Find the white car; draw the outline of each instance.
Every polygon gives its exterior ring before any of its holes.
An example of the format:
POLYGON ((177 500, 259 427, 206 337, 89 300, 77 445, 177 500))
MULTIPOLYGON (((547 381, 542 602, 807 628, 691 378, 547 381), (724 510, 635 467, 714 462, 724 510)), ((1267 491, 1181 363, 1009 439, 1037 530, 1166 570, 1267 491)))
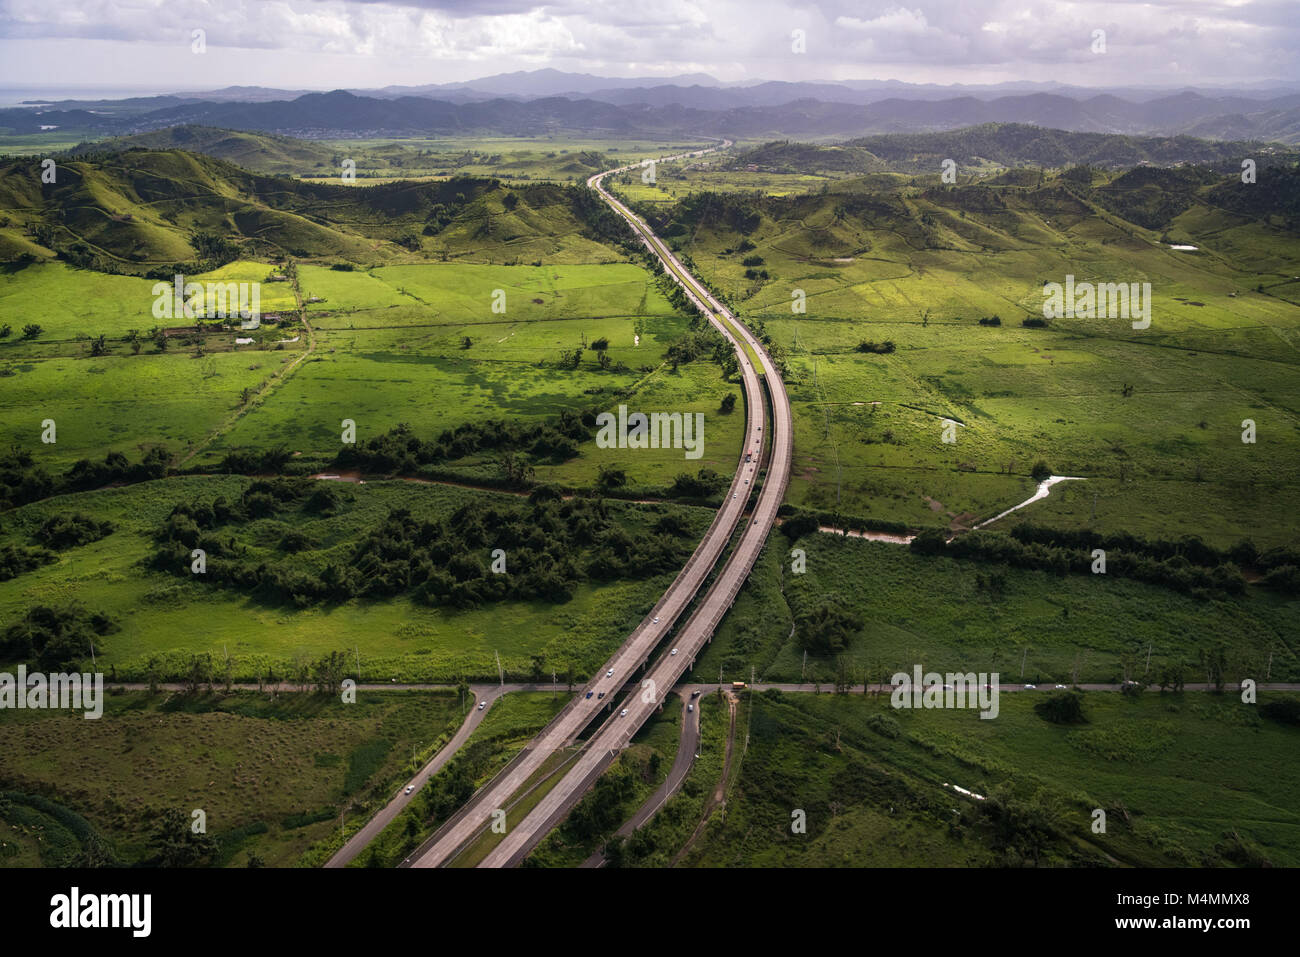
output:
POLYGON ((625 708, 620 711, 620 716, 626 716, 628 713, 628 709, 625 708))
POLYGON ((1036 685, 1032 684, 1025 684, 1023 689, 1030 690, 1036 690, 1036 685))
POLYGON ((1057 689, 1066 689, 1066 686, 1063 684, 1056 684, 1055 687, 1057 689))
POLYGON ((478 706, 478 710, 484 710, 487 702, 485 701, 480 701, 478 706))
POLYGON ((688 712, 693 712, 693 704, 688 704, 688 712))
POLYGON ((673 648, 670 653, 670 655, 674 655, 674 656, 678 653, 678 649, 677 648, 673 648))
POLYGON ((614 672, 613 669, 609 669, 608 671, 607 669, 606 677, 613 677, 614 672))
POLYGON ((658 616, 653 618, 653 623, 658 624, 660 620, 658 616))

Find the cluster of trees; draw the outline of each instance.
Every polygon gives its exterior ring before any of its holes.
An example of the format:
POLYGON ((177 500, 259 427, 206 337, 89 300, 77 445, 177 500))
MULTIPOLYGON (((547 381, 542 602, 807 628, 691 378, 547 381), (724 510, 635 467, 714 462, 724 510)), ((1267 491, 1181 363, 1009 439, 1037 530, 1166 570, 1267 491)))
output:
POLYGON ((340 506, 337 490, 313 486, 310 480, 280 478, 252 483, 237 502, 220 498, 177 505, 155 533, 155 566, 179 575, 190 575, 192 549, 206 552, 205 581, 249 591, 262 600, 306 605, 405 594, 430 604, 466 608, 507 599, 566 601, 578 583, 589 578, 643 578, 676 568, 685 560, 683 541, 689 529, 661 522, 653 535, 634 536, 613 521, 599 498, 561 501, 540 489, 529 505, 506 509, 475 503, 464 506, 446 518, 432 521, 415 519, 407 510, 391 510, 383 522, 354 544, 334 543, 326 560, 313 561, 313 541, 293 531, 281 538, 279 550, 301 556, 291 561, 268 561, 254 556, 235 538, 234 527, 254 519, 282 515, 290 509, 330 515, 340 506), (494 549, 505 551, 504 568, 495 568, 494 549))
MULTIPOLYGON (((1024 521, 1014 527, 1009 534, 1024 544, 1036 544, 1090 552, 1094 549, 1101 548, 1109 555, 1113 551, 1143 556, 1159 562, 1170 562, 1181 559, 1192 565, 1211 570, 1227 566, 1255 569, 1263 574, 1261 584, 1291 594, 1300 593, 1300 550, 1290 546, 1279 546, 1261 551, 1251 539, 1244 539, 1225 549, 1209 545, 1196 536, 1185 536, 1179 540, 1149 539, 1126 532, 1104 534, 1090 529, 1059 530, 1024 521)), ((1034 477, 1039 477, 1037 464, 1034 477)))
POLYGON ((864 340, 855 347, 855 351, 860 353, 891 354, 896 351, 896 346, 894 342, 887 340, 879 344, 873 341, 864 340))
MULTIPOLYGON (((926 529, 914 538, 910 546, 915 553, 1002 563, 1016 567, 1043 570, 1063 576, 1071 572, 1091 573, 1093 561, 1091 550, 1032 541, 1028 542, 1000 533, 979 531, 946 540, 946 533, 938 529, 926 529)), ((1209 567, 1194 564, 1186 556, 1179 554, 1161 560, 1139 552, 1107 551, 1105 573, 1172 588, 1178 591, 1200 597, 1216 594, 1241 595, 1245 590, 1245 580, 1237 565, 1229 561, 1209 567)))
POLYGON ((1001 317, 996 314, 990 317, 980 317, 977 323, 982 326, 992 326, 996 327, 1001 325, 1001 317))
POLYGON ((24 617, 10 625, 0 636, 0 659, 16 661, 36 661, 44 670, 53 672, 78 670, 82 660, 91 658, 92 646, 96 639, 117 630, 117 625, 105 614, 88 610, 76 604, 57 607, 38 605, 30 608, 24 617))
POLYGON ((51 516, 37 529, 34 536, 39 543, 53 549, 62 550, 91 543, 105 537, 114 531, 114 525, 108 521, 98 521, 92 517, 83 513, 51 516))
POLYGON ((709 468, 701 468, 694 477, 684 472, 677 475, 668 490, 669 497, 706 499, 718 494, 729 485, 728 478, 709 468))
POLYGON ((690 332, 669 346, 665 357, 675 365, 688 363, 700 358, 705 357, 721 365, 729 358, 734 359, 734 350, 724 336, 711 326, 706 326, 700 329, 690 332))
POLYGON ((7 581, 19 575, 54 561, 58 557, 55 553, 47 549, 39 547, 26 547, 9 544, 0 548, 0 582, 7 581))
POLYGON ((852 639, 863 626, 863 619, 851 609, 843 598, 837 595, 826 595, 795 616, 795 638, 801 648, 815 655, 828 656, 841 654, 846 651, 852 639))
POLYGON ((51 476, 28 451, 14 447, 6 454, 0 455, 0 508, 14 507, 54 495, 97 488, 114 483, 131 483, 160 478, 166 475, 169 459, 167 452, 160 446, 147 451, 140 462, 132 464, 121 452, 110 452, 100 464, 87 459, 78 460, 61 476, 51 476))
POLYGON ((355 468, 378 474, 415 473, 425 466, 460 459, 480 452, 525 453, 537 459, 562 462, 577 455, 579 444, 592 438, 596 417, 589 412, 580 415, 565 409, 558 417, 542 423, 524 423, 501 420, 466 422, 453 429, 443 431, 435 441, 419 439, 405 422, 381 435, 356 444, 343 446, 335 460, 335 465, 344 468, 355 468))

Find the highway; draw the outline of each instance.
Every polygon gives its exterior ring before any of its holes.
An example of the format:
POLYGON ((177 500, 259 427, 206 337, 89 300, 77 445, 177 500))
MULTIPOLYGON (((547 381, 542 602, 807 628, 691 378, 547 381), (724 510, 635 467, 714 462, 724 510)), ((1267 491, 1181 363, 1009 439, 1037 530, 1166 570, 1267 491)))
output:
MULTIPOLYGON (((792 414, 781 378, 773 372, 764 377, 771 402, 770 454, 765 479, 750 521, 724 568, 675 639, 676 655, 666 649, 634 688, 615 706, 617 710, 600 726, 566 774, 482 861, 482 867, 516 867, 550 829, 560 822, 652 714, 661 707, 665 696, 691 667, 744 584, 774 524, 788 484, 792 453, 792 414)), ((746 344, 769 371, 774 368, 761 342, 686 269, 662 240, 633 212, 603 189, 604 177, 634 167, 628 166, 593 176, 588 182, 640 235, 643 241, 716 327, 735 344, 745 382, 749 418, 745 450, 762 450, 762 423, 754 421, 756 408, 762 410, 762 392, 757 403, 751 399, 750 381, 756 377, 745 350, 736 341, 746 344)), ((751 491, 759 463, 742 461, 732 488, 743 477, 751 483, 741 487, 751 491)))
MULTIPOLYGON (((648 662, 653 649, 663 640, 715 567, 741 520, 757 477, 757 460, 762 450, 766 394, 758 373, 747 359, 743 342, 763 356, 761 344, 742 326, 731 327, 712 312, 721 308, 643 223, 605 192, 600 181, 609 174, 640 167, 640 162, 593 176, 587 183, 628 220, 686 290, 691 299, 732 344, 739 358, 746 413, 745 436, 735 475, 705 536, 673 583, 618 650, 565 708, 510 762, 411 857, 412 867, 435 867, 445 864, 490 823, 493 811, 500 808, 544 764, 548 756, 573 741, 601 711, 610 707, 616 695, 648 662), (754 461, 746 462, 744 452, 752 452, 754 461)), ((758 537, 747 530, 739 551, 749 556, 741 571, 733 558, 720 579, 735 587, 711 589, 702 609, 690 621, 718 621, 739 588, 774 518, 788 476, 789 458, 789 407, 782 387, 777 383, 784 409, 776 439, 784 450, 784 465, 773 488, 780 488, 775 501, 765 486, 752 530, 762 532, 758 537)), ((678 677, 695 655, 690 653, 673 658, 678 677)), ((667 160, 697 156, 731 144, 726 141, 719 147, 675 155, 667 160)), ((660 697, 676 682, 659 674, 660 697)))
POLYGON ((459 750, 482 721, 494 702, 504 693, 523 689, 518 685, 493 685, 489 686, 470 686, 469 709, 463 722, 454 735, 420 771, 397 794, 390 802, 367 822, 326 864, 326 868, 345 867, 413 800, 429 779, 441 769, 459 750), (478 706, 481 701, 485 706, 481 711, 478 706), (408 793, 406 787, 413 788, 408 793))
MULTIPOLYGON (((664 781, 630 818, 615 833, 615 837, 627 838, 647 823, 680 789, 698 754, 700 741, 699 698, 691 698, 687 692, 680 704, 682 721, 678 747, 673 763, 664 781)), ((603 848, 589 856, 580 867, 585 868, 598 868, 604 866, 606 859, 603 848)), ((678 694, 685 690, 679 688, 678 694)))

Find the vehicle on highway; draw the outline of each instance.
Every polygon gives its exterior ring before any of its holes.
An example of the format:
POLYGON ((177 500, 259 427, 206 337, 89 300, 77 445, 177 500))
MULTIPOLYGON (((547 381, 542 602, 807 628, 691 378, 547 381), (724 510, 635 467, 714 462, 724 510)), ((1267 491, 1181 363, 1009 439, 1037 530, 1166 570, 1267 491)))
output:
POLYGON ((688 712, 693 712, 693 704, 688 704, 688 712))
POLYGON ((699 696, 701 692, 699 690, 695 690, 691 692, 691 697, 694 698, 699 696))
POLYGON ((677 648, 673 648, 670 653, 670 655, 675 655, 679 652, 677 648))
POLYGON ((594 692, 588 691, 585 696, 586 699, 589 699, 593 697, 593 693, 594 692))
POLYGON ((1025 684, 1023 689, 1030 690, 1036 690, 1036 685, 1032 684, 1025 684))
POLYGON ((1063 684, 1059 684, 1059 683, 1055 685, 1056 690, 1057 689, 1066 689, 1066 686, 1063 684))
POLYGON ((598 700, 603 698, 605 696, 605 692, 602 691, 598 693, 597 698, 598 700))
POLYGON ((404 790, 404 794, 409 795, 414 791, 414 785, 408 785, 404 790))
POLYGON ((733 689, 743 689, 747 687, 746 683, 742 681, 733 681, 732 684, 733 689))
POLYGON ((658 616, 653 618, 653 623, 657 624, 660 620, 658 616))
POLYGON ((625 708, 620 711, 620 716, 626 716, 628 713, 628 709, 625 708))
POLYGON ((613 677, 614 673, 613 669, 609 669, 606 673, 606 677, 613 677))

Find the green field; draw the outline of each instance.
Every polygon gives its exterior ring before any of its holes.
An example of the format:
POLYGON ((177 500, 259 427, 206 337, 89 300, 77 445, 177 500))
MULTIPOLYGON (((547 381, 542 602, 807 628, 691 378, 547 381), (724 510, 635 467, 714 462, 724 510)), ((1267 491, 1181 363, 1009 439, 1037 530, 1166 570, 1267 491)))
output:
MULTIPOLYGON (((193 809, 205 811, 207 832, 219 845, 211 864, 244 867, 253 856, 269 866, 293 867, 312 844, 338 831, 340 813, 357 804, 386 801, 409 772, 408 758, 461 723, 460 704, 452 693, 359 692, 355 705, 311 694, 223 693, 219 690, 195 695, 130 693, 109 695, 103 717, 89 722, 76 713, 49 711, 5 711, 0 717, 0 747, 7 757, 0 775, 0 791, 44 795, 84 818, 124 865, 146 860, 155 853, 154 834, 161 811, 181 809, 188 827, 193 809)), ((73 866, 83 860, 84 844, 49 814, 38 814, 11 797, 8 807, 0 800, 0 816, 18 840, 0 845, 5 866, 73 866)))
POLYGON ((926 671, 999 672, 1004 682, 1060 683, 1120 683, 1125 659, 1136 661, 1136 676, 1151 682, 1164 666, 1184 665, 1188 682, 1205 680, 1198 652, 1221 640, 1231 649, 1226 676, 1230 685, 1246 677, 1276 681, 1300 681, 1300 630, 1297 626, 1297 604, 1255 587, 1242 599, 1199 599, 1113 575, 1057 575, 978 562, 916 555, 904 546, 813 532, 791 545, 783 535, 774 534, 726 622, 696 663, 695 679, 749 680, 751 666, 761 681, 834 681, 842 665, 853 682, 889 683, 889 676, 922 663, 926 671), (792 624, 827 600, 841 602, 862 620, 841 657, 804 655, 800 637, 791 634, 792 624), (1005 574, 1006 586, 1000 595, 979 587, 978 577, 994 572, 1005 574), (793 574, 790 548, 805 550, 806 572, 793 574))
POLYGON ((1116 693, 1085 694, 1086 725, 1064 727, 1048 723, 1032 711, 1032 695, 1003 695, 998 719, 986 722, 967 710, 893 710, 885 697, 767 694, 754 695, 745 731, 749 744, 723 820, 716 817, 683 863, 688 866, 729 867, 884 866, 1230 866, 1261 863, 1293 868, 1300 860, 1300 823, 1291 796, 1297 784, 1295 767, 1283 757, 1296 747, 1298 730, 1260 717, 1255 708, 1231 698, 1189 693, 1128 699, 1116 693), (948 782, 989 798, 983 803, 944 788, 948 782), (1093 833, 1093 810, 1106 811, 1106 833, 1093 833), (995 825, 994 803, 1011 813, 1007 827, 995 825), (792 814, 806 814, 806 832, 793 833, 792 814))
MULTIPOLYGON (((111 616, 119 627, 96 646, 97 664, 111 676, 143 680, 153 658, 162 674, 184 675, 191 655, 210 654, 217 663, 230 658, 233 676, 240 680, 293 676, 308 662, 337 649, 358 654, 363 680, 455 681, 461 677, 496 677, 496 654, 508 675, 529 678, 534 655, 562 675, 571 662, 579 679, 591 673, 650 608, 675 572, 620 581, 580 583, 570 602, 504 601, 469 610, 429 607, 407 598, 384 600, 357 599, 300 609, 194 581, 191 576, 154 570, 144 563, 155 551, 150 537, 177 503, 237 498, 252 480, 236 477, 187 477, 60 497, 28 505, 7 514, 0 544, 24 545, 49 516, 81 511, 115 523, 116 531, 97 542, 60 552, 57 561, 21 575, 0 587, 0 621, 17 622, 35 605, 61 606, 73 601, 111 616)), ((391 509, 407 509, 418 519, 438 519, 471 502, 508 507, 524 502, 515 495, 391 480, 350 487, 340 513, 329 518, 296 509, 237 528, 241 546, 259 561, 306 568, 348 553, 353 543, 379 525, 391 509), (276 544, 292 528, 316 544, 312 550, 290 557, 276 544)), ((681 516, 693 535, 700 535, 712 517, 707 509, 610 502, 617 524, 640 536, 667 510, 681 516)))
POLYGON ((761 200, 734 182, 646 213, 746 321, 764 330, 788 367, 787 386, 796 414, 795 463, 788 499, 795 504, 911 524, 967 528, 1028 497, 1030 466, 1043 460, 1054 473, 1090 479, 1035 506, 1031 513, 1166 538, 1195 533, 1224 545, 1246 536, 1272 546, 1293 541, 1300 491, 1300 392, 1297 388, 1300 306, 1281 283, 1300 269, 1300 245, 1292 234, 1217 206, 1218 194, 1188 193, 1185 208, 1162 230, 1143 229, 1113 212, 1132 203, 1121 178, 1099 177, 1089 191, 1052 175, 1035 187, 979 184, 953 189, 922 188, 901 177, 873 176, 837 181, 823 193, 761 200), (1063 281, 1068 273, 1081 282, 1150 282, 1151 328, 1136 331, 1124 318, 1055 319, 1048 328, 1022 328, 1021 318, 1041 314, 1043 281, 1063 281), (856 350, 863 341, 894 345, 887 355, 856 350), (942 441, 944 418, 959 423, 953 444, 942 441), (1245 419, 1256 422, 1256 442, 1241 441, 1245 419), (1199 245, 1197 253, 1169 249, 1178 242, 1199 245), (976 320, 994 315, 1002 326, 981 327, 976 320))

